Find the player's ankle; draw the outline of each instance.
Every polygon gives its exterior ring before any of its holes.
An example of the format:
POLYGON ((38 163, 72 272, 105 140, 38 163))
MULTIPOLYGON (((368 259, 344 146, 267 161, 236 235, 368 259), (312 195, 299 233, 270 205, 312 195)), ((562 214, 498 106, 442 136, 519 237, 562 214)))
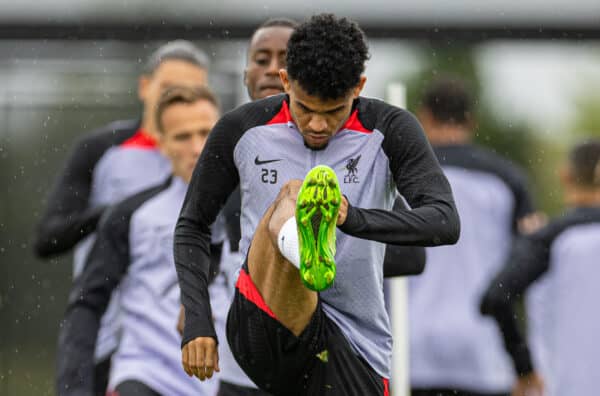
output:
POLYGON ((299 241, 298 240, 296 217, 290 217, 283 225, 280 229, 277 238, 277 245, 280 252, 284 258, 297 268, 300 268, 299 241))

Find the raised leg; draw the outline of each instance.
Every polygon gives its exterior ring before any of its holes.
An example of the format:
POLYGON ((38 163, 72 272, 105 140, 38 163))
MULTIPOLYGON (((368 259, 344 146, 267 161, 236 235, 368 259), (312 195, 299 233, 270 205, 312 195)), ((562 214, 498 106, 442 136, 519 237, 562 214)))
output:
POLYGON ((303 181, 299 180, 294 180, 287 183, 281 190, 276 200, 266 212, 256 230, 248 256, 248 264, 250 276, 266 303, 281 323, 298 337, 308 324, 316 308, 318 299, 317 293, 305 287, 300 278, 300 274, 297 268, 282 256, 277 246, 277 239, 280 229, 287 220, 295 215, 296 205, 296 199, 303 181))
POLYGON ((256 230, 248 256, 248 264, 250 276, 267 304, 281 323, 296 335, 300 334, 308 324, 317 306, 318 296, 316 292, 330 287, 334 280, 336 268, 334 260, 336 223, 341 202, 341 196, 336 176, 330 168, 323 166, 317 166, 310 171, 304 181, 292 180, 282 188, 277 198, 265 214, 256 230), (300 249, 300 270, 284 258, 279 250, 277 241, 281 228, 290 218, 295 216, 298 226, 298 238, 300 249))

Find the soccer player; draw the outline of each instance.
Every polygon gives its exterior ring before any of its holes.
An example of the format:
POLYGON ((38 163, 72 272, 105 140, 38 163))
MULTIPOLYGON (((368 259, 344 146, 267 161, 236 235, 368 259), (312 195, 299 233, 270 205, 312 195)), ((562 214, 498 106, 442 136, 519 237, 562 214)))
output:
POLYGON ((600 329, 597 304, 600 273, 598 254, 600 246, 600 139, 591 139, 573 148, 560 174, 564 192, 564 200, 569 210, 538 231, 517 243, 507 264, 491 283, 482 303, 482 311, 496 320, 503 334, 506 350, 510 353, 518 378, 513 389, 512 396, 539 395, 551 396, 568 395, 597 395, 600 370, 597 362, 600 351, 598 340, 600 329), (528 342, 521 332, 517 322, 516 303, 522 296, 526 297, 529 329, 528 342))
POLYGON ((179 350, 181 339, 175 328, 180 304, 179 291, 172 253, 173 233, 178 211, 182 203, 195 165, 209 134, 219 115, 216 97, 206 88, 175 87, 166 90, 160 99, 156 113, 159 149, 171 163, 172 177, 160 185, 132 196, 108 210, 102 218, 97 238, 85 267, 72 293, 60 339, 59 395, 91 395, 93 390, 93 371, 91 365, 100 319, 107 307, 113 291, 120 285, 118 301, 122 319, 121 338, 117 351, 113 354, 109 388, 121 396, 188 395, 213 395, 217 384, 203 384, 188 377, 181 368, 179 350))
MULTIPOLYGON (((278 70, 285 68, 285 59, 287 43, 297 23, 285 18, 269 19, 257 28, 250 41, 244 79, 250 99, 255 100, 284 92, 278 70)), ((225 325, 227 313, 235 289, 232 281, 243 260, 243 255, 239 253, 239 241, 241 237, 240 222, 241 195, 238 187, 227 202, 223 210, 225 217, 228 237, 224 245, 221 263, 221 275, 216 278, 211 290, 223 287, 228 291, 214 292, 212 297, 213 311, 217 336, 221 339, 225 339, 225 325), (216 301, 214 295, 225 297, 216 301)), ((258 395, 266 395, 263 391, 255 390, 255 386, 247 377, 239 367, 232 356, 227 344, 222 342, 219 346, 220 383, 219 396, 258 395)), ((389 245, 386 250, 384 265, 384 276, 395 276, 420 273, 424 267, 425 259, 424 248, 389 245)))
POLYGON ((478 308, 481 296, 489 282, 505 262, 514 238, 523 222, 534 211, 523 172, 505 159, 489 150, 471 143, 473 119, 472 99, 464 83, 455 77, 448 76, 435 79, 426 89, 417 115, 452 188, 461 220, 461 238, 456 245, 427 249, 427 268, 421 276, 409 280, 409 315, 410 379, 413 396, 502 395, 508 394, 513 378, 509 358, 503 349, 494 324, 480 314, 478 308))
POLYGON ((384 307, 382 265, 384 253, 384 243, 423 245, 455 243, 459 234, 459 221, 449 186, 417 121, 411 114, 380 101, 359 96, 366 79, 363 74, 368 51, 363 33, 354 22, 328 14, 314 16, 294 31, 288 44, 286 68, 279 73, 286 93, 247 104, 225 115, 216 125, 195 170, 175 231, 175 258, 186 314, 182 353, 184 369, 202 380, 212 377, 218 361, 216 334, 212 323, 208 292, 210 225, 233 189, 239 184, 242 192, 242 238, 239 249, 248 255, 237 279, 237 290, 228 316, 227 333, 232 352, 245 373, 262 389, 276 395, 385 395, 390 372, 391 340, 389 321, 384 307), (391 211, 397 189, 405 197, 413 210, 391 211), (311 220, 321 230, 315 236, 311 220), (297 207, 295 202, 306 174, 297 207), (300 217, 296 228, 296 209, 300 217))
POLYGON ((143 113, 140 119, 114 122, 84 135, 75 145, 49 197, 46 210, 38 226, 34 249, 41 258, 66 252, 95 230, 98 221, 106 206, 154 183, 147 181, 149 175, 159 173, 168 167, 168 162, 158 155, 155 143, 157 132, 153 116, 156 103, 162 90, 171 85, 207 85, 208 56, 188 41, 178 40, 163 45, 150 55, 138 80, 138 95, 143 104, 143 113), (157 172, 152 172, 148 167, 154 168, 157 172))
MULTIPOLYGON (((208 57, 203 52, 187 41, 178 40, 161 46, 148 58, 138 83, 138 95, 143 104, 141 119, 113 122, 93 132, 84 135, 75 145, 48 199, 47 207, 38 227, 35 245, 36 253, 43 257, 66 252, 75 246, 74 261, 74 278, 80 273, 94 238, 94 233, 99 219, 107 206, 164 180, 170 172, 169 162, 162 156, 156 145, 157 130, 154 115, 155 106, 160 94, 166 87, 174 85, 199 86, 207 84, 208 57)), ((104 395, 110 362, 110 356, 118 344, 117 334, 118 326, 115 309, 110 307, 106 314, 100 331, 96 352, 98 395, 104 395)))

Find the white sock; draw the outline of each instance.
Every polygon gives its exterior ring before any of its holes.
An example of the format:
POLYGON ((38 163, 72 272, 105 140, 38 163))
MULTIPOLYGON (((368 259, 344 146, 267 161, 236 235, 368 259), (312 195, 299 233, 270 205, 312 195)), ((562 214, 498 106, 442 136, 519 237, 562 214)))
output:
POLYGON ((296 218, 292 217, 286 221, 282 227, 278 235, 277 241, 279 249, 284 258, 285 258, 296 267, 300 269, 300 258, 296 218))

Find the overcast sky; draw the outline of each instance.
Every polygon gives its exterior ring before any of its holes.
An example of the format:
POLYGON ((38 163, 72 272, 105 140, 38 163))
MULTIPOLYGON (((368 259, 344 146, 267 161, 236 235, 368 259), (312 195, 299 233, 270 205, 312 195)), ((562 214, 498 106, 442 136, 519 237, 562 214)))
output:
POLYGON ((305 0, 301 1, 263 0, 256 1, 238 0, 33 0, 0 0, 0 20, 11 21, 19 19, 49 22, 96 22, 106 19, 114 19, 118 21, 171 20, 195 22, 212 21, 238 21, 254 23, 270 16, 287 16, 299 18, 315 13, 327 11, 356 18, 360 21, 377 21, 381 23, 427 23, 433 25, 450 23, 473 24, 492 23, 506 26, 536 23, 542 25, 546 23, 595 24, 600 22, 600 0, 522 0, 518 1, 494 0, 397 0, 393 1, 385 0, 305 0))

